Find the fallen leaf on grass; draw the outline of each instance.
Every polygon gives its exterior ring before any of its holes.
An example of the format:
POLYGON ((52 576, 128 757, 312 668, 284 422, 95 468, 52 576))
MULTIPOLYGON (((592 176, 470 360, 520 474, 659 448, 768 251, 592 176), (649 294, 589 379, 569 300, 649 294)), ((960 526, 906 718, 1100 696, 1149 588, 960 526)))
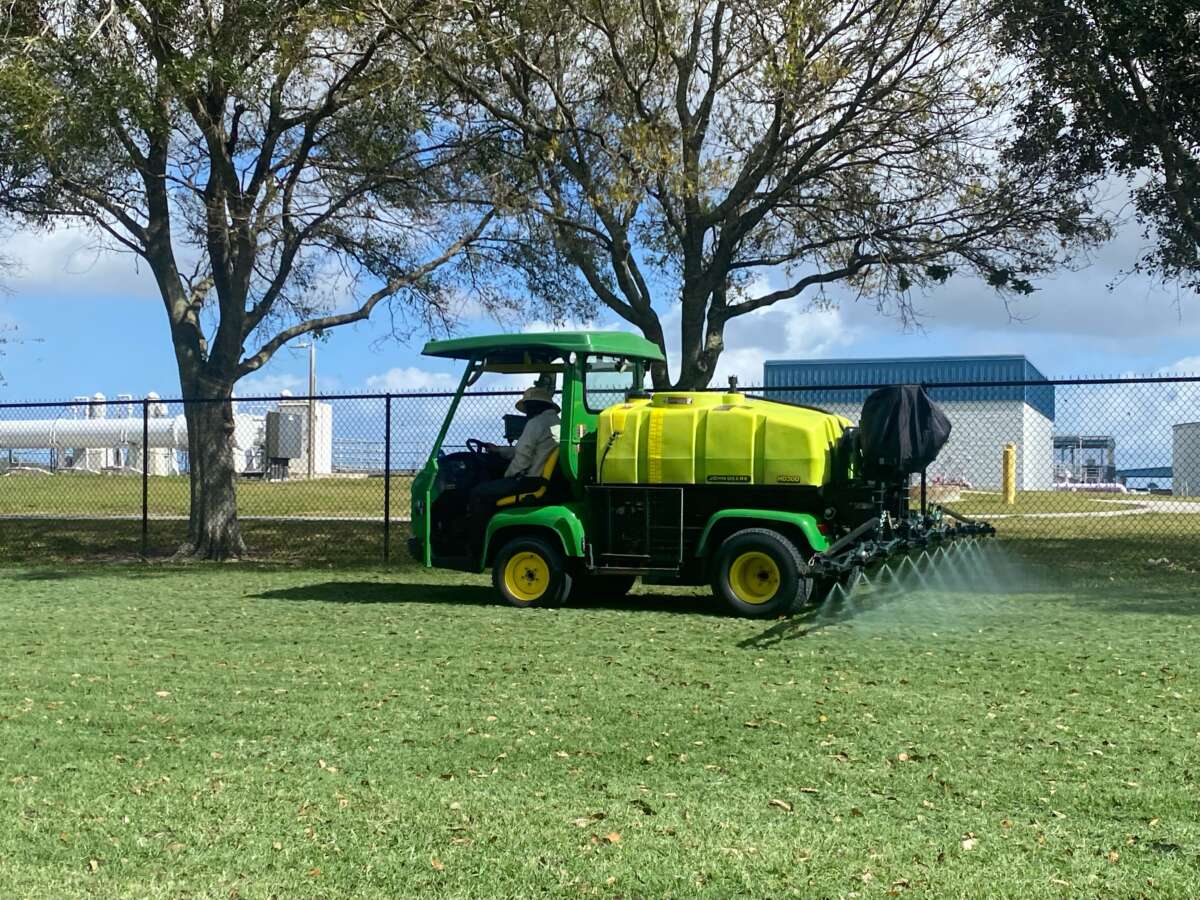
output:
POLYGON ((314 867, 307 872, 308 877, 319 877, 321 874, 321 869, 314 867))
POLYGON ((973 850, 977 846, 978 840, 971 834, 969 834, 962 839, 961 844, 963 850, 969 851, 973 850))
POLYGON ((908 753, 904 752, 900 752, 897 756, 897 760, 901 762, 907 762, 910 758, 908 753))
POLYGON ((444 870, 445 866, 440 859, 435 857, 431 859, 431 867, 435 870, 440 872, 444 870))
POLYGON ((89 859, 87 866, 88 870, 93 873, 97 872, 100 866, 99 860, 95 859, 89 859))
POLYGON ((272 849, 276 851, 280 851, 284 848, 280 841, 276 841, 272 843, 272 849))
POLYGON ((621 840, 621 835, 615 831, 609 833, 604 836, 605 841, 610 844, 615 844, 621 840))
POLYGON ((780 799, 770 799, 769 805, 780 809, 789 812, 793 810, 792 804, 780 799))
POLYGON ((165 698, 171 696, 171 692, 164 690, 160 690, 155 692, 155 696, 161 698, 165 698))
POLYGON ((1112 850, 1107 854, 1107 858, 1110 863, 1116 863, 1120 858, 1120 854, 1117 850, 1112 850))

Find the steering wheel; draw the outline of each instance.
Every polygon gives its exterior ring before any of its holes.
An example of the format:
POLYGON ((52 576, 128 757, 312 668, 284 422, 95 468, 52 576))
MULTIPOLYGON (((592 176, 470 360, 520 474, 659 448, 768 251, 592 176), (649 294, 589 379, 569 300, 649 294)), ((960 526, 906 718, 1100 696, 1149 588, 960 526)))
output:
POLYGON ((469 451, 475 454, 483 454, 488 452, 486 444, 481 440, 474 438, 466 438, 465 445, 469 451))

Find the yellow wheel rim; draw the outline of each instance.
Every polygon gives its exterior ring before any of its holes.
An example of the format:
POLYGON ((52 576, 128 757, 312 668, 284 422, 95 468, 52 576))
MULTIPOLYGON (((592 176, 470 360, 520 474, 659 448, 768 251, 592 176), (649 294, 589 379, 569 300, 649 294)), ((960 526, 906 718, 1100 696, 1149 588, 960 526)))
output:
POLYGON ((729 584, 735 596, 744 603, 756 605, 770 601, 778 592, 781 578, 778 566, 769 555, 755 550, 740 555, 733 560, 729 572, 729 584))
POLYGON ((551 575, 549 565, 538 553, 525 551, 514 554, 507 563, 504 570, 504 581, 506 588, 511 595, 522 602, 532 602, 541 598, 550 585, 551 575))

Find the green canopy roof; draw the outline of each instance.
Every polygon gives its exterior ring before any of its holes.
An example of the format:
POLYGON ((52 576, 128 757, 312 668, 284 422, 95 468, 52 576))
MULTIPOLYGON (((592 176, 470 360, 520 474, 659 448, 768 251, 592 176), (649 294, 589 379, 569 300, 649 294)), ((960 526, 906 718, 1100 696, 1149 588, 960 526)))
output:
POLYGON ((561 356, 571 352, 607 354, 657 361, 662 361, 664 357, 657 346, 644 338, 627 332, 609 331, 561 331, 545 333, 528 333, 478 336, 428 342, 423 349, 423 355, 446 358, 468 359, 479 358, 499 359, 529 353, 561 356))

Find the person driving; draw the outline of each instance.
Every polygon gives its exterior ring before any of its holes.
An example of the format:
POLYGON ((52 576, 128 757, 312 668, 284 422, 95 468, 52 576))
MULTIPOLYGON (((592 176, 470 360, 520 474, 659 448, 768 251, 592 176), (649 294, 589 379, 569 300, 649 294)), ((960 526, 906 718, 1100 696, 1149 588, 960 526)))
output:
POLYGON ((492 444, 486 444, 488 450, 510 460, 503 476, 476 486, 471 495, 471 511, 473 515, 494 507, 497 500, 532 488, 522 482, 530 478, 541 479, 543 467, 560 441, 560 409, 547 388, 536 385, 525 391, 515 405, 518 412, 527 415, 527 422, 516 445, 509 447, 492 444))

